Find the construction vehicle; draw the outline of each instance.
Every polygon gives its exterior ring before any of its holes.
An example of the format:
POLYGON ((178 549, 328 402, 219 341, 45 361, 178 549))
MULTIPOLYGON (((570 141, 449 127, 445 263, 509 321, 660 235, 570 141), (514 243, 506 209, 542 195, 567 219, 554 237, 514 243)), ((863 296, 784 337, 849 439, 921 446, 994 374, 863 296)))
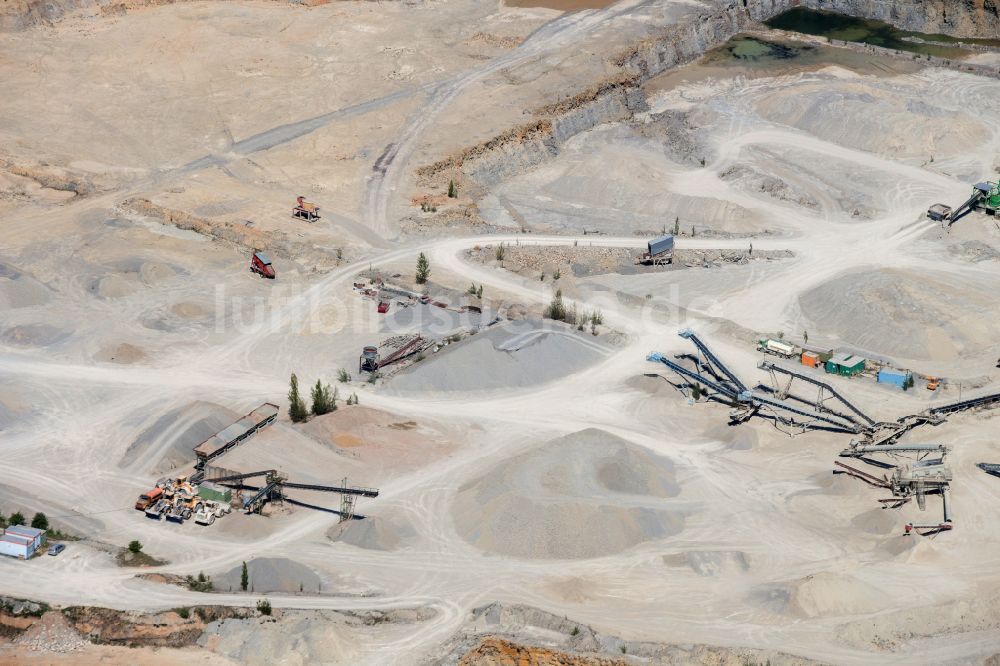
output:
POLYGON ((788 359, 797 355, 796 349, 794 345, 779 340, 769 339, 760 339, 758 342, 758 351, 779 356, 788 359))
POLYGON ((938 222, 950 220, 952 213, 952 208, 944 204, 938 203, 930 207, 927 212, 927 216, 932 220, 938 222))
POLYGON ((172 499, 168 500, 169 504, 163 514, 166 520, 182 523, 190 519, 195 512, 201 510, 204 505, 203 501, 195 495, 188 495, 181 493, 175 494, 172 499))
POLYGON ((380 314, 385 314, 389 311, 390 303, 387 301, 380 301, 377 307, 377 312, 380 314))
POLYGON ((662 265, 672 263, 675 240, 673 235, 669 234, 647 241, 647 251, 641 254, 635 261, 636 264, 653 265, 662 265))
POLYGON ((135 509, 144 511, 157 502, 163 495, 163 490, 160 486, 140 495, 135 505, 135 509))
POLYGON ((927 381, 926 388, 927 390, 934 391, 938 389, 939 385, 939 378, 935 377, 927 377, 927 381))
POLYGON ((218 502, 205 502, 201 508, 193 514, 194 519, 197 524, 206 525, 210 525, 214 524, 215 520, 231 512, 231 506, 218 502))
POLYGON ((307 202, 303 196, 298 196, 296 199, 297 205, 293 208, 292 217, 300 219, 310 222, 320 219, 320 208, 311 202, 307 202))
POLYGON ((145 509, 145 515, 150 518, 158 520, 164 520, 168 511, 171 507, 171 502, 163 496, 154 503, 149 506, 145 509))
POLYGON ((251 257, 249 267, 251 272, 256 273, 263 278, 271 279, 275 279, 275 272, 269 258, 261 252, 255 251, 251 257))

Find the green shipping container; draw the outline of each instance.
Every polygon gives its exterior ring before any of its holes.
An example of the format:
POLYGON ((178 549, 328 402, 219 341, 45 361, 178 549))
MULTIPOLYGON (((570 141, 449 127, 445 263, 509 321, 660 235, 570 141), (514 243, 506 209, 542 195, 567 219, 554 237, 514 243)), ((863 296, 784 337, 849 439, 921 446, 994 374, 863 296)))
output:
POLYGON ((866 362, 864 358, 855 356, 848 354, 836 354, 825 363, 825 369, 827 373, 839 374, 843 376, 853 376, 859 374, 864 371, 866 362))
POLYGON ((230 503, 232 497, 232 493, 231 489, 209 482, 201 484, 198 488, 198 496, 203 499, 224 503, 230 503))

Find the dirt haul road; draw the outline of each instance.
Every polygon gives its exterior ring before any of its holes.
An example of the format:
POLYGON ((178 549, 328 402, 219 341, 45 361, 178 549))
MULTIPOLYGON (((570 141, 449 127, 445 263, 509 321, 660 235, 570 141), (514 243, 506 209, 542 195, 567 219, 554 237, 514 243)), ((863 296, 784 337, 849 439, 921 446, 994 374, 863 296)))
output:
MULTIPOLYGON (((834 346, 855 344, 855 331, 866 331, 892 355, 900 345, 877 324, 915 316, 924 307, 878 308, 898 296, 864 291, 879 277, 918 274, 927 285, 953 283, 990 291, 996 263, 967 261, 947 247, 961 240, 1000 246, 985 223, 962 223, 947 237, 921 215, 928 202, 961 200, 969 187, 956 173, 986 173, 995 156, 996 132, 957 151, 935 142, 937 118, 949 117, 970 137, 1000 126, 997 110, 981 102, 1000 93, 997 83, 935 69, 881 79, 838 68, 754 78, 692 81, 649 97, 650 114, 583 132, 549 160, 496 188, 519 205, 532 234, 408 239, 406 246, 389 243, 416 161, 457 105, 493 75, 531 80, 535 59, 560 58, 582 39, 606 36, 607 22, 681 3, 626 3, 551 20, 502 14, 534 25, 520 47, 338 106, 343 111, 258 126, 224 149, 173 156, 119 189, 58 207, 33 201, 0 216, 8 231, 0 254, 4 292, 19 298, 0 320, 0 509, 46 512, 55 524, 95 540, 72 543, 59 558, 0 559, 0 592, 50 602, 153 611, 209 603, 252 607, 263 594, 220 589, 211 595, 138 578, 99 543, 120 546, 135 538, 170 564, 142 571, 223 577, 253 558, 292 559, 322 581, 322 589, 266 593, 274 608, 365 610, 428 608, 432 618, 349 639, 353 664, 425 663, 467 623, 471 609, 496 601, 526 604, 635 640, 775 649, 830 663, 962 663, 998 653, 996 554, 989 548, 1000 489, 973 466, 996 455, 987 416, 964 415, 924 435, 953 445, 955 530, 935 540, 900 535, 903 523, 937 516, 937 505, 881 512, 874 492, 829 473, 846 438, 818 431, 793 439, 763 420, 728 428, 726 406, 687 402, 644 357, 692 351, 676 330, 691 326, 747 381, 761 379, 751 337, 804 330, 834 346), (380 498, 358 504, 366 519, 341 527, 331 513, 297 508, 266 517, 231 515, 209 528, 148 521, 130 505, 160 475, 152 470, 174 441, 217 410, 243 414, 264 401, 283 401, 290 372, 327 382, 382 330, 349 284, 368 268, 410 272, 419 251, 431 259, 433 289, 483 285, 486 297, 539 312, 560 285, 464 259, 473 245, 521 244, 642 248, 648 234, 623 235, 646 219, 630 208, 635 186, 661 226, 685 197, 727 213, 698 224, 721 237, 681 235, 678 250, 789 250, 788 259, 732 265, 560 279, 569 305, 604 313, 599 337, 567 327, 513 334, 496 352, 502 355, 551 337, 557 345, 583 335, 594 362, 546 382, 482 392, 393 392, 357 379, 340 388, 362 402, 311 423, 334 422, 332 440, 283 419, 228 456, 236 464, 282 467, 294 479, 379 486, 380 498), (323 275, 292 266, 274 284, 250 277, 239 252, 115 216, 112 204, 149 188, 198 191, 198 181, 253 168, 243 158, 275 162, 230 185, 270 195, 275 172, 296 167, 281 150, 347 163, 347 147, 330 159, 324 133, 346 128, 365 136, 360 207, 342 214, 366 248, 323 275), (864 105, 883 100, 913 116, 898 122, 926 132, 938 164, 879 140, 885 132, 864 105), (549 234, 543 224, 568 210, 582 216, 600 207, 623 230, 611 235, 549 234), (807 112, 819 89, 861 104, 862 113, 838 106, 842 118, 807 112), (681 110, 693 136, 656 137, 657 112, 681 110), (731 237, 727 218, 738 212, 758 226, 755 234, 731 237), (856 309, 833 288, 845 276, 859 283, 856 309), (242 326, 236 302, 262 311, 261 322, 242 326), (685 138, 697 146, 687 162, 667 156, 685 138), (130 364, 115 351, 125 342, 145 353, 130 364), (761 189, 760 176, 775 173, 788 188, 761 189), (963 107, 974 109, 984 127, 958 117, 963 107), (41 228, 30 217, 37 211, 50 212, 41 228), (395 106, 426 99, 426 109, 395 106)), ((904 363, 974 378, 988 390, 994 308, 966 295, 964 358, 936 359, 916 346, 904 363)), ((885 421, 927 407, 931 398, 862 381, 833 379, 851 398, 885 421)), ((175 205, 243 211, 236 195, 230 200, 187 199, 175 205)), ((259 658, 278 662, 295 647, 290 643, 259 658)), ((167 6, 165 17, 202 10, 167 6)), ((362 34, 375 26, 351 14, 362 34)), ((492 371, 486 354, 473 371, 492 371)), ((301 496, 324 507, 331 497, 301 496)))

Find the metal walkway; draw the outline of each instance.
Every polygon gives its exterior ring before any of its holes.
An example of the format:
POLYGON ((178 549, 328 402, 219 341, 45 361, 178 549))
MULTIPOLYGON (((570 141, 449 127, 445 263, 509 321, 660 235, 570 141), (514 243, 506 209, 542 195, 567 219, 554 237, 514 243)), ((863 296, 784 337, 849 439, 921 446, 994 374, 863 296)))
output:
POLYGON ((796 372, 782 366, 777 365, 766 360, 762 360, 758 367, 765 370, 784 374, 816 386, 827 392, 864 421, 870 426, 875 425, 875 420, 871 418, 837 391, 834 387, 827 383, 801 373, 796 372))
POLYGON ((730 380, 739 392, 746 391, 747 387, 733 372, 729 370, 707 346, 689 327, 678 332, 678 335, 683 338, 688 339, 702 352, 711 364, 712 364, 730 380))

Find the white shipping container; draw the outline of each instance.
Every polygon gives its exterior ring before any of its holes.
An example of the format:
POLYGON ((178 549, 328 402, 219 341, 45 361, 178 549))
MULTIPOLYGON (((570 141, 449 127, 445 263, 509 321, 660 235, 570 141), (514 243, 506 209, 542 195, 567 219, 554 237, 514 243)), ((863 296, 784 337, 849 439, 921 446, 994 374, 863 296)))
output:
POLYGON ((33 552, 30 544, 12 541, 0 538, 0 555, 5 555, 15 557, 22 559, 28 559, 33 552))

